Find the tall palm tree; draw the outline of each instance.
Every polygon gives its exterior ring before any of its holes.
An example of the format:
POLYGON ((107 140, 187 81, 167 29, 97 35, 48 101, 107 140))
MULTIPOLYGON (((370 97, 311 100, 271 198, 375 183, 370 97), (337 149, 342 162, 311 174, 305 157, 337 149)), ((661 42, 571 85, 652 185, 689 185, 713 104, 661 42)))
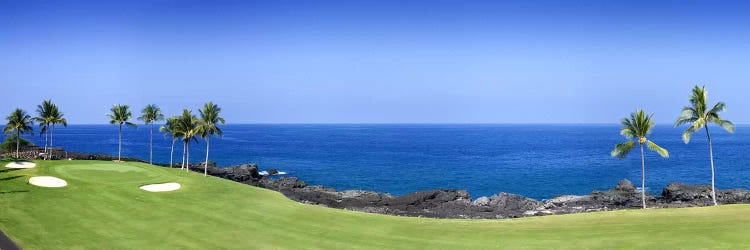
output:
POLYGON ((224 134, 217 125, 219 124, 224 124, 225 120, 221 117, 219 115, 221 111, 221 108, 211 102, 205 104, 203 109, 199 111, 201 118, 201 137, 206 140, 206 159, 204 165, 204 176, 207 176, 207 168, 209 156, 210 137, 215 134, 219 135, 220 137, 224 134))
MULTIPOLYGON (((67 119, 63 117, 64 115, 63 113, 59 112, 59 107, 53 104, 52 107, 52 112, 51 127, 49 139, 50 148, 52 148, 54 130, 56 124, 61 124, 67 127, 67 119)), ((52 158, 53 160, 53 150, 50 150, 49 155, 51 160, 52 158)))
POLYGON ((165 133, 165 139, 168 135, 170 137, 172 142, 171 146, 170 157, 170 169, 173 165, 173 160, 174 146, 175 142, 179 139, 179 135, 177 131, 176 130, 177 117, 176 116, 172 116, 172 117, 166 119, 166 123, 165 124, 161 126, 159 130, 164 133, 165 133))
POLYGON ((4 127, 3 132, 6 133, 11 133, 15 132, 16 138, 16 158, 19 158, 20 133, 33 133, 33 119, 28 115, 26 111, 17 108, 6 118, 8 121, 7 125, 4 127))
POLYGON ((122 135, 122 129, 123 125, 129 125, 127 126, 137 127, 137 125, 129 121, 131 119, 132 115, 128 105, 122 105, 118 104, 113 106, 111 109, 111 113, 106 115, 111 119, 109 124, 117 124, 119 127, 119 134, 118 157, 118 161, 121 161, 122 135))
POLYGON ((182 139, 184 144, 183 149, 183 166, 188 172, 189 168, 190 141, 193 140, 197 142, 195 136, 201 134, 201 129, 198 118, 192 114, 190 110, 184 109, 181 116, 179 116, 176 122, 176 130, 182 139))
POLYGON ((145 107, 142 111, 142 115, 138 119, 142 121, 147 125, 149 125, 150 133, 150 154, 149 163, 153 165, 153 123, 157 121, 164 121, 164 116, 159 108, 154 104, 150 104, 145 107))
POLYGON ((722 120, 718 113, 726 110, 726 106, 724 102, 719 102, 710 109, 707 109, 707 92, 704 85, 702 88, 696 85, 692 90, 692 94, 689 98, 691 105, 683 108, 681 114, 676 120, 675 127, 685 124, 690 125, 683 134, 682 137, 685 144, 689 143, 693 133, 698 131, 702 128, 705 128, 708 141, 711 172, 711 193, 714 206, 717 205, 715 190, 715 181, 712 142, 710 134, 708 124, 713 123, 719 125, 728 132, 733 133, 735 128, 733 123, 727 120, 722 120))
POLYGON ((54 104, 48 99, 44 100, 42 104, 38 105, 36 111, 38 116, 33 118, 33 120, 39 123, 40 127, 40 136, 43 134, 45 137, 45 146, 44 144, 45 160, 49 156, 48 153, 49 135, 50 125, 54 119, 53 108, 54 110, 54 104))
POLYGON ((621 123, 623 126, 620 132, 629 141, 617 144, 611 154, 613 156, 621 159, 625 158, 628 154, 635 146, 636 140, 640 146, 642 169, 642 186, 641 184, 642 204, 644 210, 646 208, 645 197, 645 165, 644 144, 646 144, 647 148, 658 153, 660 155, 665 158, 669 157, 668 151, 646 138, 651 132, 652 127, 654 126, 653 115, 646 115, 644 110, 638 110, 635 112, 630 114, 630 118, 624 118, 621 123))

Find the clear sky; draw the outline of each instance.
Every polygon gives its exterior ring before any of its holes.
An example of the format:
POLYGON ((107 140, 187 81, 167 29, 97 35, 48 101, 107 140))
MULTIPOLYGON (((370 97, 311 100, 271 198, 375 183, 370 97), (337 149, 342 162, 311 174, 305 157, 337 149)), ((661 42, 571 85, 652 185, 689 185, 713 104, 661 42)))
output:
POLYGON ((175 114, 184 107, 196 111, 205 101, 213 101, 223 107, 223 116, 231 123, 615 123, 638 107, 655 113, 659 123, 671 123, 687 100, 692 85, 708 85, 710 103, 721 100, 729 105, 724 117, 739 123, 750 123, 750 6, 740 1, 486 1, 204 1, 14 1, 0 0, 0 112, 4 116, 18 106, 31 112, 46 97, 59 104, 72 124, 108 123, 104 115, 114 103, 130 104, 138 112, 145 104, 156 103, 168 114, 175 114))

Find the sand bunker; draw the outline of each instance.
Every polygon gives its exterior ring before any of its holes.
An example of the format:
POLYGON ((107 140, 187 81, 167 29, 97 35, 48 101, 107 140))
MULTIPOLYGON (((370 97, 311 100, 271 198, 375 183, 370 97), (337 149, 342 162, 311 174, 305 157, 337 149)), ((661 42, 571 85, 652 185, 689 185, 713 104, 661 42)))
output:
POLYGON ((150 192, 160 192, 173 191, 178 189, 182 186, 178 183, 171 182, 173 183, 171 183, 151 184, 142 186, 139 188, 150 192))
POLYGON ((6 164, 5 168, 14 168, 18 169, 33 168, 37 165, 36 164, 32 162, 13 162, 6 164))
POLYGON ((67 182, 64 180, 56 177, 48 176, 37 176, 35 177, 31 177, 28 182, 30 184, 43 187, 62 187, 67 186, 67 182))

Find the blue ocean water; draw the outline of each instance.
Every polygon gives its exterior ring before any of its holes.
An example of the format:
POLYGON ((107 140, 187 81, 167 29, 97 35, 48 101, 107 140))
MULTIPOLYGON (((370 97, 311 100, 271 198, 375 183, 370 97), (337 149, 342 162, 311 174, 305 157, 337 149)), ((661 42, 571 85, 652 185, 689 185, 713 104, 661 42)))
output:
MULTIPOLYGON (((560 194, 585 194, 591 191, 610 188, 623 178, 628 178, 639 186, 641 177, 639 151, 633 151, 627 159, 619 160, 608 155, 615 144, 625 140, 619 134, 619 125, 483 125, 431 124, 316 124, 312 125, 225 125, 223 139, 212 139, 210 158, 222 166, 245 163, 258 163, 261 169, 275 168, 302 179, 313 185, 323 185, 340 189, 367 189, 399 195, 421 190, 441 188, 466 189, 476 198, 502 192, 516 193, 538 199, 550 198, 560 194)), ((669 150, 671 158, 663 159, 653 152, 646 151, 646 184, 648 192, 659 193, 664 186, 672 181, 700 184, 710 184, 710 170, 705 132, 697 133, 687 146, 681 140, 682 129, 657 125, 650 139, 669 150)), ((738 126, 735 135, 712 127, 716 172, 716 183, 719 188, 750 188, 750 155, 750 126, 738 126)), ((110 125, 72 125, 56 128, 54 143, 71 151, 117 155, 117 127, 110 125)), ((148 130, 145 126, 124 129, 123 156, 148 159, 148 130)), ((154 156, 156 162, 169 162, 170 141, 155 131, 154 136, 154 156)), ((192 145, 191 162, 202 161, 205 156, 205 142, 192 145)), ((177 143, 174 161, 179 161, 182 147, 177 143)), ((37 135, 32 140, 42 146, 44 138, 37 135)))

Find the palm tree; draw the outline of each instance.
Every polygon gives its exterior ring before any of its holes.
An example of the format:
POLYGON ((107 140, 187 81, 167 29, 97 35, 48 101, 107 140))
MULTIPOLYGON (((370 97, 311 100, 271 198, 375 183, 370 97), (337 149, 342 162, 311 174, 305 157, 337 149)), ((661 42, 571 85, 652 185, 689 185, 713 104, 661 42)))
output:
POLYGON ((188 172, 189 168, 189 161, 190 141, 194 139, 197 143, 195 136, 201 134, 201 128, 202 127, 198 126, 199 122, 198 118, 194 115, 188 109, 184 109, 182 115, 177 118, 176 125, 176 131, 182 139, 184 144, 183 149, 183 166, 188 172))
POLYGON ((39 123, 40 127, 40 137, 43 133, 45 137, 45 144, 44 148, 45 156, 45 160, 48 156, 49 131, 50 125, 54 118, 53 110, 55 105, 49 100, 44 100, 42 104, 37 106, 36 113, 37 111, 38 116, 33 118, 33 120, 39 123))
POLYGON ((203 109, 199 111, 201 118, 201 137, 206 140, 206 159, 204 165, 204 176, 207 176, 207 169, 209 153, 210 139, 211 135, 217 134, 221 137, 223 133, 217 125, 220 123, 224 125, 225 121, 222 117, 218 117, 221 111, 221 108, 211 102, 205 104, 203 109))
POLYGON ((15 132, 16 138, 16 158, 19 158, 20 133, 32 133, 33 129, 33 119, 28 115, 26 111, 17 108, 14 112, 13 112, 6 118, 8 121, 7 125, 4 127, 3 132, 6 133, 11 133, 15 132))
POLYGON ((654 125, 654 121, 652 120, 653 114, 647 116, 643 110, 638 110, 635 112, 630 114, 630 118, 624 118, 621 123, 622 123, 623 127, 619 133, 629 140, 629 141, 617 144, 611 154, 614 157, 621 159, 625 158, 635 145, 636 141, 637 141, 640 147, 642 168, 642 185, 641 189, 643 210, 646 208, 645 197, 645 167, 644 144, 651 150, 656 152, 660 155, 665 158, 669 157, 668 151, 654 143, 645 137, 651 133, 651 130, 654 125))
POLYGON ((179 135, 176 130, 177 117, 176 116, 172 116, 172 117, 166 119, 166 123, 160 127, 160 131, 165 133, 165 139, 167 136, 171 137, 172 145, 171 144, 170 161, 170 169, 173 165, 173 160, 174 146, 175 142, 179 139, 179 135))
POLYGON ((714 206, 717 205, 715 190, 715 184, 714 167, 712 146, 712 142, 708 126, 709 122, 719 125, 730 133, 734 133, 734 124, 730 121, 721 119, 718 113, 726 110, 726 106, 724 102, 719 102, 713 106, 714 107, 707 111, 707 92, 704 85, 702 88, 696 85, 692 90, 692 94, 689 98, 691 106, 684 107, 681 114, 677 119, 675 123, 675 127, 685 124, 691 124, 682 135, 684 143, 688 144, 693 133, 698 131, 702 128, 705 128, 708 141, 711 172, 711 193, 714 206))
POLYGON ((128 105, 122 105, 118 104, 113 106, 111 109, 111 113, 106 115, 111 119, 109 124, 115 124, 119 125, 119 134, 118 157, 118 161, 121 161, 122 135, 122 129, 123 125, 129 125, 127 126, 137 127, 137 125, 128 121, 131 119, 132 115, 128 105))
MULTIPOLYGON (((58 106, 57 106, 53 104, 52 107, 52 112, 51 116, 52 118, 50 122, 51 123, 51 127, 49 139, 50 148, 52 148, 54 129, 56 124, 61 124, 67 127, 67 122, 66 118, 62 117, 65 115, 63 113, 59 112, 58 106)), ((52 158, 53 160, 53 150, 50 150, 49 155, 51 160, 52 158)))
POLYGON ((153 165, 153 123, 156 121, 164 121, 164 116, 162 113, 160 108, 153 104, 145 106, 142 111, 142 115, 138 119, 145 122, 144 123, 150 126, 150 152, 149 163, 153 165))

